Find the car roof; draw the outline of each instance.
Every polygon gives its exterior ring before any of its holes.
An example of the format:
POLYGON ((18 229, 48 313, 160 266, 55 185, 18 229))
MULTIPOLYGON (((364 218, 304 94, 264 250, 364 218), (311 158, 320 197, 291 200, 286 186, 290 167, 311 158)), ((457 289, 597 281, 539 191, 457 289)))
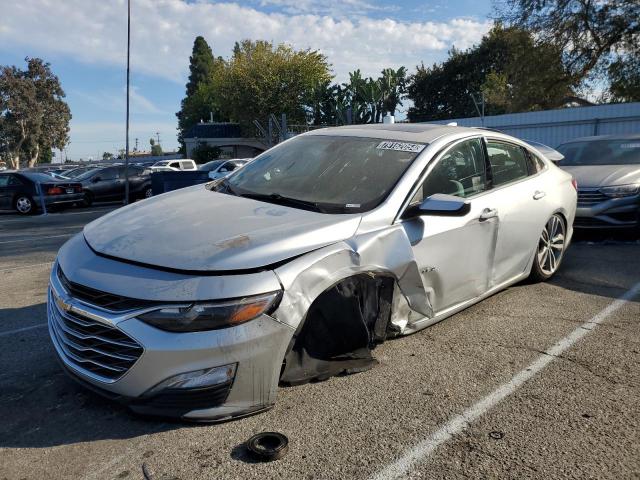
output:
POLYGON ((616 134, 593 136, 589 136, 577 138, 572 139, 562 143, 562 145, 573 143, 584 142, 588 142, 604 140, 640 140, 640 133, 634 133, 630 134, 616 134))
POLYGON ((324 128, 311 131, 304 135, 328 135, 345 136, 364 137, 384 139, 425 143, 430 143, 439 138, 445 135, 467 132, 471 134, 477 134, 478 130, 474 128, 453 126, 448 125, 419 123, 415 124, 403 123, 395 124, 378 124, 354 125, 324 128))

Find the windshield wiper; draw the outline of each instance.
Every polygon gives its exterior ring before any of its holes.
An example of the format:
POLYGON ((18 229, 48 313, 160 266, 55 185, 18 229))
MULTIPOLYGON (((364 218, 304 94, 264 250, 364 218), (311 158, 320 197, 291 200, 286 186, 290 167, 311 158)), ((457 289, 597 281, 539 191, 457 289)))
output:
POLYGON ((240 196, 243 197, 288 206, 295 206, 314 211, 325 213, 325 211, 318 203, 289 197, 286 197, 276 193, 267 194, 251 193, 241 193, 240 196))
POLYGON ((212 190, 218 192, 223 193, 227 193, 238 197, 238 194, 230 185, 227 178, 223 178, 222 180, 214 180, 213 183, 212 190))

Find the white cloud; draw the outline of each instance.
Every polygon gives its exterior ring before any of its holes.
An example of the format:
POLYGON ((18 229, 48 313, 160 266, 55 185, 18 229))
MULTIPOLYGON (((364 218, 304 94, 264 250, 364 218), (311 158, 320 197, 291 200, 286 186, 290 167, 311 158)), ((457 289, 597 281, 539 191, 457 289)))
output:
MULTIPOLYGON (((446 22, 403 22, 387 19, 372 19, 365 16, 372 8, 379 8, 363 0, 331 0, 318 7, 316 0, 257 0, 265 4, 279 4, 282 10, 295 14, 266 13, 234 3, 197 2, 188 4, 181 0, 136 0, 132 6, 132 73, 140 72, 184 83, 187 72, 189 56, 195 35, 203 35, 212 46, 216 55, 228 56, 236 40, 247 38, 289 43, 296 47, 317 49, 328 55, 338 81, 346 80, 349 71, 359 67, 365 75, 375 75, 386 66, 397 67, 403 65, 411 69, 423 60, 428 63, 441 58, 450 47, 466 48, 477 42, 490 27, 490 22, 458 17, 446 22), (362 12, 361 16, 328 16, 332 8, 337 12, 362 12)), ((38 52, 62 54, 89 64, 124 66, 126 59, 126 0, 22 0, 3 4, 0 20, 0 48, 11 50, 26 47, 38 52)))
MULTIPOLYGON (((79 96, 88 102, 104 111, 111 112, 124 112, 126 107, 125 98, 125 93, 126 89, 123 86, 122 91, 106 91, 102 90, 93 92, 78 91, 72 92, 76 95, 79 96)), ((155 105, 153 102, 140 93, 138 87, 132 85, 130 91, 130 106, 132 114, 161 114, 166 113, 155 105)))

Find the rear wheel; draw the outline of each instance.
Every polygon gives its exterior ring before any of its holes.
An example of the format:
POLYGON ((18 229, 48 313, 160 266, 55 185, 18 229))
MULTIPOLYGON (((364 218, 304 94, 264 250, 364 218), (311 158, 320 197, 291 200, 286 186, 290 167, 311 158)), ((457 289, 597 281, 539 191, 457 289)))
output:
POLYGON ((92 205, 94 199, 93 198, 93 194, 92 196, 91 192, 85 192, 83 201, 83 205, 86 207, 88 207, 92 205))
POLYGON ((35 205, 31 197, 28 195, 19 194, 16 198, 14 202, 14 207, 19 214, 26 215, 32 214, 35 210, 35 205))
POLYGON ((153 195, 153 190, 151 186, 147 186, 143 191, 143 198, 151 198, 153 195))
POLYGON ((554 214, 546 223, 539 240, 531 272, 530 278, 535 281, 545 281, 552 277, 558 269, 562 260, 566 245, 566 228, 564 220, 559 214, 554 214))

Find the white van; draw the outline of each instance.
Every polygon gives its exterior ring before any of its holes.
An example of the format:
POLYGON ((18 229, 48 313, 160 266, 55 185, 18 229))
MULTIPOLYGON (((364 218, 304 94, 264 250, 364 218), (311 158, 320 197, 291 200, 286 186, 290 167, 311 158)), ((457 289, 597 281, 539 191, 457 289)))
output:
POLYGON ((179 159, 175 160, 164 160, 157 162, 149 168, 153 171, 193 171, 197 170, 197 167, 195 161, 191 159, 179 159))

